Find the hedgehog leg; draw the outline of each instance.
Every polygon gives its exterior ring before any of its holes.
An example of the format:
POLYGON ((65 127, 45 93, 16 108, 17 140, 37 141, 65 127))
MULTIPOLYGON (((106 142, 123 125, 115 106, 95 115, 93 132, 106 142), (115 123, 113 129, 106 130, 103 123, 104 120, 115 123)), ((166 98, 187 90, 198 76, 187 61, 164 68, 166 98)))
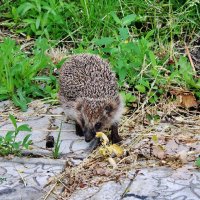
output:
POLYGON ((112 143, 117 143, 121 141, 122 140, 118 133, 118 123, 117 125, 116 123, 112 125, 110 129, 111 131, 111 139, 112 143))
POLYGON ((80 136, 84 136, 82 129, 78 123, 75 124, 76 130, 76 135, 80 136))

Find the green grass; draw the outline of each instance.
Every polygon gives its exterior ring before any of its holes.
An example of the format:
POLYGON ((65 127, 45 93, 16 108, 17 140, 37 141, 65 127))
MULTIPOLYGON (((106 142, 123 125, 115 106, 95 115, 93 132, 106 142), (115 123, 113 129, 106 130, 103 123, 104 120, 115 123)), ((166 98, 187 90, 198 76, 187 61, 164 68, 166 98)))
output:
POLYGON ((146 0, 142 1, 136 0, 112 0, 108 1, 84 0, 67 1, 61 0, 51 0, 47 1, 41 0, 2 0, 0 7, 0 25, 6 33, 22 35, 26 38, 33 37, 35 41, 33 49, 27 54, 11 39, 5 37, 0 46, 0 100, 8 99, 12 99, 16 106, 20 106, 23 110, 27 110, 27 104, 33 98, 48 98, 55 99, 57 94, 58 86, 56 79, 53 75, 54 66, 49 58, 45 53, 52 43, 69 48, 69 52, 74 53, 90 52, 97 53, 106 58, 110 61, 117 75, 119 84, 122 94, 125 98, 127 105, 131 105, 135 100, 139 101, 138 97, 144 96, 148 97, 149 103, 155 103, 159 101, 173 85, 193 90, 197 98, 200 98, 200 82, 193 72, 187 58, 180 54, 176 47, 184 48, 185 43, 190 45, 200 34, 200 2, 195 0, 166 0, 156 1, 146 0), (169 60, 174 61, 170 64, 169 60))
POLYGON ((99 39, 95 39, 93 42, 93 49, 97 49, 94 52, 99 54, 108 59, 112 65, 113 69, 116 73, 118 78, 118 82, 121 89, 127 105, 135 101, 139 102, 138 98, 145 94, 148 98, 149 103, 153 104, 158 102, 163 96, 169 90, 170 86, 175 85, 183 88, 187 88, 192 90, 199 99, 200 97, 200 92, 199 94, 200 84, 200 79, 196 78, 191 66, 186 57, 182 56, 174 57, 174 64, 169 64, 168 61, 171 53, 166 51, 164 56, 160 57, 156 56, 154 52, 153 43, 149 41, 148 35, 144 38, 139 39, 131 41, 129 31, 127 28, 119 28, 119 34, 115 37, 106 37, 99 39))
POLYGON ((15 41, 8 38, 5 38, 3 42, 0 45, 0 100, 12 99, 16 106, 19 106, 24 112, 27 108, 27 103, 31 101, 31 98, 41 97, 43 98, 47 96, 55 97, 57 90, 57 84, 55 76, 52 75, 54 67, 49 57, 45 55, 45 51, 49 48, 49 46, 46 39, 39 39, 35 42, 35 46, 32 51, 32 55, 28 55, 21 50, 19 45, 16 45, 15 41))
POLYGON ((3 4, 0 9, 5 20, 7 26, 12 27, 14 32, 27 34, 33 36, 42 36, 53 39, 65 38, 74 42, 81 41, 87 44, 91 39, 102 36, 107 36, 115 34, 116 30, 121 27, 120 19, 133 14, 134 19, 128 26, 133 36, 145 36, 147 32, 152 31, 153 33, 152 38, 160 44, 164 42, 165 43, 174 38, 181 38, 183 34, 191 38, 195 35, 195 32, 199 32, 200 8, 200 2, 193 0, 192 1, 186 0, 162 0, 158 2, 154 1, 124 0, 111 0, 109 1, 105 0, 101 1, 91 0, 78 0, 74 1, 54 0, 45 1, 43 0, 30 0, 28 1, 22 0, 8 2, 3 0, 3 4))
POLYGON ((62 141, 60 139, 62 127, 62 122, 61 122, 59 130, 58 136, 56 140, 55 146, 53 150, 53 157, 54 159, 58 159, 60 155, 61 151, 60 153, 60 146, 62 141))

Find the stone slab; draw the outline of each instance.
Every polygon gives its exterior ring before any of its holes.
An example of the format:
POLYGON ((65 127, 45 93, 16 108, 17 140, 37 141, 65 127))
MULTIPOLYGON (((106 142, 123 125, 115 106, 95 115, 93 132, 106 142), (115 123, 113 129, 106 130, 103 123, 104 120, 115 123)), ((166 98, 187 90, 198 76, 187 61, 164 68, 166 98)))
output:
MULTIPOLYGON (((44 187, 48 182, 51 177, 53 177, 62 172, 67 160, 76 165, 80 163, 87 155, 85 151, 89 146, 89 144, 85 142, 83 137, 80 137, 75 134, 74 122, 67 123, 62 108, 59 106, 51 106, 38 101, 31 103, 27 112, 21 112, 15 109, 11 102, 6 101, 4 102, 0 102, 0 135, 5 136, 6 132, 15 129, 8 118, 8 116, 11 112, 17 119, 17 125, 28 124, 32 129, 30 138, 33 143, 30 150, 23 150, 21 158, 10 156, 10 159, 0 158, 0 200, 8 200, 12 199, 19 200, 42 199, 50 189, 44 187), (61 123, 62 121, 62 127, 60 137, 61 144, 60 149, 61 157, 58 159, 52 159, 52 148, 46 148, 46 137, 50 135, 53 136, 56 142, 57 139, 61 123), (32 157, 36 156, 36 158, 32 157)), ((21 140, 30 132, 19 132, 16 140, 21 140)), ((57 199, 52 195, 47 199, 57 199)))
POLYGON ((191 167, 191 169, 183 168, 176 170, 170 168, 162 167, 157 168, 141 169, 135 179, 130 178, 135 176, 135 170, 129 173, 129 178, 120 180, 118 183, 111 181, 102 185, 98 188, 96 187, 80 190, 76 192, 71 196, 70 200, 86 200, 84 199, 93 200, 123 200, 160 200, 200 200, 200 171, 196 170, 191 167))
POLYGON ((36 200, 43 196, 46 190, 48 191, 48 188, 45 189, 44 187, 48 182, 50 178, 62 172, 65 165, 65 162, 58 161, 50 159, 36 158, 15 158, 11 160, 4 159, 0 159, 0 200, 24 200, 31 199, 36 200))

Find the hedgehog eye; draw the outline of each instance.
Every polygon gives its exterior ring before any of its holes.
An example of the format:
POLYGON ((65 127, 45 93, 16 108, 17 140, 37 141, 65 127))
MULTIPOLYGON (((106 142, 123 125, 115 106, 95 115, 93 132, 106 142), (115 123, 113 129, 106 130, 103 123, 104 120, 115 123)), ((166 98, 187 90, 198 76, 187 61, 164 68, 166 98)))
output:
POLYGON ((113 107, 111 105, 107 105, 105 108, 105 109, 107 113, 111 113, 113 111, 113 107))
POLYGON ((95 124, 95 129, 98 130, 101 128, 102 124, 99 122, 95 124))

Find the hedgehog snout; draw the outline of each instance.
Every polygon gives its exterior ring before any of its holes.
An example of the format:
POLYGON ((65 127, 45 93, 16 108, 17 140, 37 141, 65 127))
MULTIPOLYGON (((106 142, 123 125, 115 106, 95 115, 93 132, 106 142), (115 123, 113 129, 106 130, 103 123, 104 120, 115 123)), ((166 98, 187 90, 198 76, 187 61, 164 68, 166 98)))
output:
POLYGON ((90 130, 91 129, 88 129, 83 132, 85 137, 85 141, 88 142, 89 142, 95 137, 96 133, 94 129, 90 130))

